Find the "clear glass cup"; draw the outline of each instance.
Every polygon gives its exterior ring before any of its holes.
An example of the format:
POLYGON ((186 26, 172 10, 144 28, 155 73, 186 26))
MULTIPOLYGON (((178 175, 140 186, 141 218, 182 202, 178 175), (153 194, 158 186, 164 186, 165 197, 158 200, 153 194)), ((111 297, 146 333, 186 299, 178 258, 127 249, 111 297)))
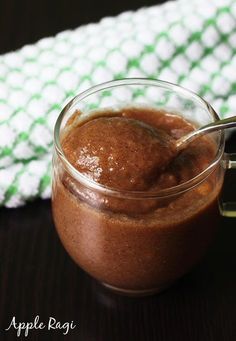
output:
MULTIPOLYGON (((115 291, 130 295, 145 295, 161 291, 187 272, 203 257, 217 230, 219 219, 218 201, 223 184, 225 169, 235 167, 235 163, 232 156, 224 153, 224 132, 210 134, 217 147, 215 158, 206 169, 192 179, 180 185, 156 192, 120 191, 106 187, 91 180, 83 175, 70 164, 63 152, 61 142, 65 133, 75 125, 93 117, 93 113, 99 110, 117 109, 137 106, 164 110, 180 115, 198 126, 202 126, 219 118, 211 106, 195 94, 179 86, 167 82, 143 79, 126 79, 104 83, 94 87, 75 97, 62 111, 56 123, 54 140, 52 210, 57 231, 65 248, 77 264, 93 277, 115 291)), ((233 204, 222 203, 219 208, 222 214, 234 216, 236 210, 233 204)))

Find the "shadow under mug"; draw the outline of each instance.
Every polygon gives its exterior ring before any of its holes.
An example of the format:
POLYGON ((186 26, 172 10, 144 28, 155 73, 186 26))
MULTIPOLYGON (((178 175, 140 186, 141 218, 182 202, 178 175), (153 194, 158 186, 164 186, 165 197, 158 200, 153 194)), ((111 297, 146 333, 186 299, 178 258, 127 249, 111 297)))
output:
POLYGON ((144 295, 161 291, 190 270, 204 255, 215 234, 219 220, 219 211, 226 216, 236 216, 236 203, 222 202, 219 198, 223 186, 225 170, 229 168, 236 168, 235 155, 224 153, 225 137, 222 131, 211 134, 216 146, 216 155, 208 167, 194 178, 178 186, 155 192, 138 192, 120 191, 106 187, 87 178, 71 165, 62 150, 61 142, 68 129, 89 119, 99 110, 118 109, 135 106, 168 111, 191 121, 198 127, 219 119, 212 107, 204 100, 195 94, 179 86, 163 81, 143 79, 125 79, 105 83, 91 88, 77 96, 63 109, 56 123, 54 141, 52 207, 55 224, 60 238, 65 248, 76 263, 93 277, 114 291, 130 295, 144 295), (220 203, 220 211, 217 204, 220 203))

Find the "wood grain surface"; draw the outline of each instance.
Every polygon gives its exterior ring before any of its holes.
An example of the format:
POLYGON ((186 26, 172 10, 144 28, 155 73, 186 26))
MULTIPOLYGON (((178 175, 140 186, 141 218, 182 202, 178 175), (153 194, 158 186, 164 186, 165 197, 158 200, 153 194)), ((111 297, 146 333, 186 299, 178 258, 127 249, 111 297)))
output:
MULTIPOLYGON (((236 219, 221 218, 221 228, 215 241, 205 258, 193 271, 180 280, 171 288, 156 296, 136 299, 115 295, 103 288, 74 264, 64 250, 57 236, 52 220, 50 202, 38 200, 18 209, 0 209, 0 341, 15 340, 46 340, 116 341, 236 341, 236 219), (28 338, 23 337, 17 338, 15 330, 5 331, 14 315, 17 322, 32 321, 38 314, 41 321, 47 323, 49 318, 53 317, 62 323, 73 320, 77 327, 64 336, 60 330, 53 331, 39 330, 30 331, 28 338)), ((76 27, 84 23, 95 21, 106 15, 114 15, 124 10, 137 8, 141 6, 159 3, 154 0, 99 1, 63 0, 54 1, 44 0, 39 1, 21 0, 0 0, 0 54, 20 47, 24 44, 33 42, 42 37, 51 35, 64 29, 76 27)), ((236 191, 236 172, 227 175, 227 184, 236 191)), ((228 150, 236 151, 235 134, 227 144, 228 150)))

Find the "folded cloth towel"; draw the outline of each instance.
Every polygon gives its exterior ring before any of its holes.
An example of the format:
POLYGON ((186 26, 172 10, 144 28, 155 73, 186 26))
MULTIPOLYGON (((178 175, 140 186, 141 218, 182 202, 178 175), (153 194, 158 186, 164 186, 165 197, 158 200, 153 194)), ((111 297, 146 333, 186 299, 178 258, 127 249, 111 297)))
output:
POLYGON ((95 84, 113 79, 129 77, 141 77, 156 78, 178 83, 205 97, 223 117, 236 112, 236 54, 236 0, 178 0, 148 8, 143 8, 135 12, 126 12, 114 18, 108 17, 103 19, 97 24, 90 24, 77 29, 63 32, 52 38, 46 38, 33 45, 29 45, 16 52, 9 53, 0 57, 0 204, 9 207, 17 207, 27 200, 37 197, 48 198, 50 194, 50 168, 54 123, 64 104, 76 94, 95 84))

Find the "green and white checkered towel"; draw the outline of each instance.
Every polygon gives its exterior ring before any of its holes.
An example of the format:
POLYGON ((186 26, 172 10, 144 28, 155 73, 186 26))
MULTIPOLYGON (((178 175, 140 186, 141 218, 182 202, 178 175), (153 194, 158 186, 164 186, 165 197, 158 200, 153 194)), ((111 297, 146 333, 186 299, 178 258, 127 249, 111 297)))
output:
POLYGON ((43 39, 33 45, 24 46, 21 50, 0 56, 0 206, 15 207, 21 205, 27 200, 37 197, 46 198, 50 197, 50 168, 54 123, 64 104, 76 94, 98 83, 114 79, 130 77, 141 77, 156 78, 178 83, 205 97, 223 117, 236 112, 236 0, 178 0, 157 6, 141 9, 135 12, 126 12, 114 18, 109 17, 102 20, 97 24, 90 24, 77 29, 63 32, 52 38, 43 39))

